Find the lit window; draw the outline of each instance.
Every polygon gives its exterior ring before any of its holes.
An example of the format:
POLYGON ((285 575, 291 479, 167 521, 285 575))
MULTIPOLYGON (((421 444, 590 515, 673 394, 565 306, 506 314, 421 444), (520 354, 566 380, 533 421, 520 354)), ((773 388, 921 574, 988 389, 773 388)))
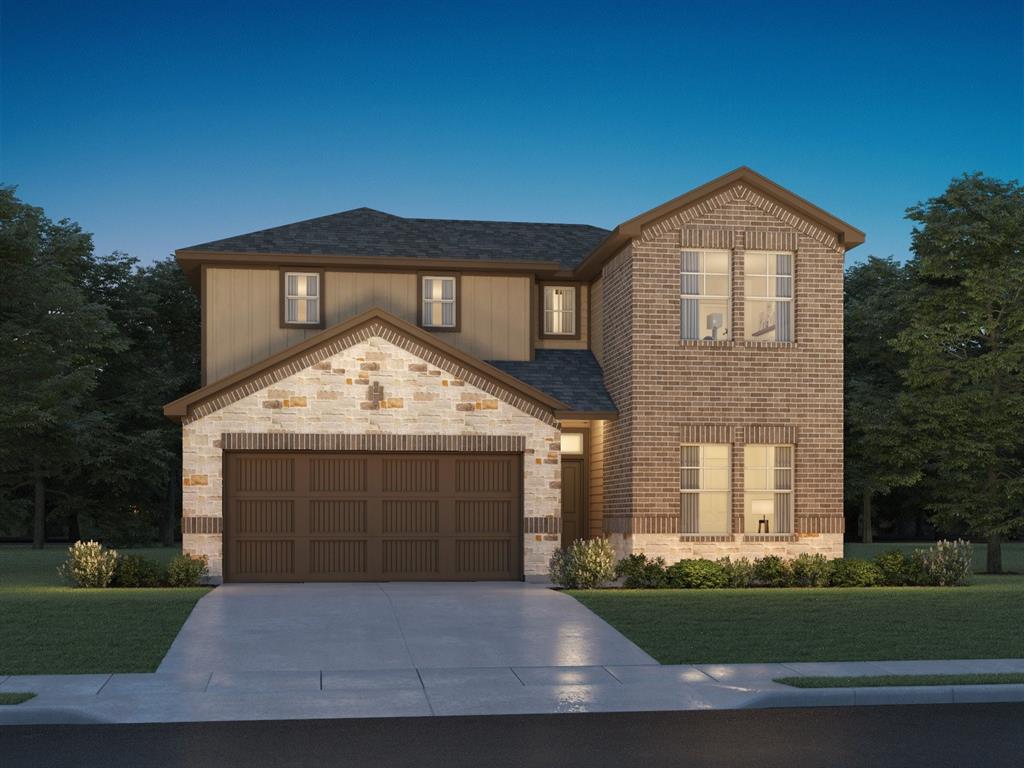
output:
POLYGON ((691 340, 730 340, 731 313, 730 300, 731 288, 730 265, 730 252, 723 250, 706 250, 702 251, 682 251, 680 266, 680 288, 681 310, 680 338, 691 340))
POLYGON ((730 453, 728 444, 705 444, 701 445, 682 445, 680 464, 681 526, 682 533, 727 534, 731 531, 730 492, 730 453))
POLYGON ((788 445, 746 445, 744 453, 744 529, 747 534, 792 533, 793 447, 788 445))
POLYGON ((455 328, 457 320, 456 313, 456 278, 452 276, 424 276, 422 280, 422 323, 423 327, 442 328, 455 328))
POLYGON ((320 325, 320 275, 316 273, 305 273, 287 272, 285 276, 285 323, 297 325, 320 325))
POLYGON ((582 433, 563 432, 561 435, 561 442, 560 449, 562 454, 569 455, 580 455, 584 453, 583 437, 582 433))
POLYGON ((569 286, 544 286, 544 306, 543 331, 545 335, 558 335, 571 336, 576 334, 576 288, 569 286))
POLYGON ((790 342, 794 341, 793 320, 793 253, 747 252, 745 258, 745 337, 752 340, 790 342))

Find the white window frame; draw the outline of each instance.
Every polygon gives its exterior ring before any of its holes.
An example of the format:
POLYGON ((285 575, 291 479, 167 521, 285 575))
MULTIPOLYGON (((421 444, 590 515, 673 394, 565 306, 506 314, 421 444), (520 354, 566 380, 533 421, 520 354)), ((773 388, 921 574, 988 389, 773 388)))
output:
POLYGON ((421 294, 421 326, 425 328, 440 329, 454 329, 458 327, 458 278, 453 275, 424 275, 420 276, 421 294), (451 299, 428 297, 427 290, 427 281, 450 282, 452 287, 451 299), (430 321, 433 314, 432 310, 434 305, 451 305, 451 323, 444 323, 436 324, 430 321))
POLYGON ((793 343, 796 337, 795 328, 795 281, 796 255, 794 251, 776 250, 753 250, 744 252, 744 338, 753 341, 774 341, 780 343, 793 343), (768 329, 775 332, 775 339, 766 339, 760 338, 768 332, 765 330, 749 332, 748 327, 753 314, 751 310, 751 303, 763 305, 775 303, 776 325, 768 329), (790 275, 782 275, 772 272, 769 259, 777 260, 777 256, 787 256, 790 260, 790 275), (789 339, 778 339, 778 322, 779 312, 784 308, 787 313, 789 332, 789 339), (748 272, 748 259, 752 256, 765 256, 766 272, 748 272), (764 294, 752 294, 750 290, 751 277, 764 280, 764 294), (789 296, 778 296, 778 282, 779 278, 789 278, 789 296))
POLYGON ((744 445, 744 530, 747 535, 768 534, 788 535, 793 533, 794 513, 795 445, 786 443, 752 443, 744 445), (761 531, 748 524, 759 522, 753 510, 754 496, 765 496, 771 494, 772 511, 768 531, 761 531), (776 462, 777 449, 787 449, 789 453, 789 466, 779 466, 776 462), (751 449, 762 450, 766 460, 761 463, 750 462, 751 449), (787 485, 785 481, 779 483, 780 473, 788 474, 788 488, 779 486, 787 485), (763 483, 754 486, 753 482, 759 474, 763 476, 763 483), (780 510, 780 502, 785 498, 786 510, 780 510), (780 523, 781 515, 787 516, 785 520, 780 523))
POLYGON ((683 535, 730 535, 732 530, 732 446, 727 443, 682 443, 680 446, 679 471, 681 529, 686 527, 686 506, 685 498, 690 495, 697 495, 697 521, 696 530, 683 530, 683 535), (720 530, 710 530, 703 526, 701 510, 703 498, 713 496, 725 496, 725 524, 720 530), (725 467, 711 467, 705 453, 708 447, 725 448, 725 467), (687 488, 682 474, 687 470, 692 471, 696 470, 698 477, 698 488, 687 488), (685 464, 686 448, 697 448, 699 452, 698 465, 685 464), (726 480, 720 485, 709 485, 713 473, 720 473, 724 468, 726 480))
POLYGON ((726 307, 722 328, 723 334, 715 339, 713 330, 711 340, 722 341, 731 341, 734 335, 730 330, 732 326, 732 251, 727 249, 701 249, 683 248, 680 252, 680 338, 685 341, 700 340, 710 340, 702 336, 704 326, 701 308, 707 302, 724 302, 726 307), (687 324, 684 318, 688 303, 696 300, 698 309, 696 336, 683 334, 687 324), (707 257, 711 254, 725 257, 726 272, 710 272, 707 268, 707 257), (717 293, 708 293, 708 276, 725 278, 726 290, 725 294, 717 293), (696 254, 698 258, 697 270, 685 269, 685 254, 696 254), (687 278, 696 278, 696 293, 686 291, 687 278))
POLYGON ((543 285, 543 316, 542 335, 546 337, 575 337, 577 333, 577 299, 578 291, 576 286, 568 285, 543 285), (549 305, 549 297, 553 299, 560 295, 562 299, 563 305, 557 308, 549 305), (553 329, 555 319, 561 320, 562 330, 549 330, 549 320, 553 329), (569 322, 568 329, 564 328, 567 317, 569 322), (565 297, 568 297, 568 306, 565 305, 565 297))
POLYGON ((322 275, 318 272, 285 271, 283 285, 284 295, 284 325, 289 326, 317 326, 321 324, 322 302, 322 275), (292 306, 298 306, 299 301, 304 303, 306 320, 292 320, 292 306), (292 277, 305 279, 297 282, 297 286, 301 283, 305 282, 306 293, 300 292, 293 293, 288 289, 292 277), (315 293, 308 293, 309 281, 311 277, 315 284, 315 293), (310 319, 310 307, 311 303, 315 307, 314 317, 310 319))

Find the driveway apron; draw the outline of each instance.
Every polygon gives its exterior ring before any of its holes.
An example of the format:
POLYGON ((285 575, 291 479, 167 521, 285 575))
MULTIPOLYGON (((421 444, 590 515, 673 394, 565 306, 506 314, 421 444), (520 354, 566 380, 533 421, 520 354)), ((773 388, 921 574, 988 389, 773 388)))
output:
POLYGON ((227 584, 216 589, 199 601, 159 668, 159 672, 236 672, 419 669, 458 669, 484 667, 643 665, 657 662, 614 629, 569 596, 539 585, 520 583, 393 583, 227 584))

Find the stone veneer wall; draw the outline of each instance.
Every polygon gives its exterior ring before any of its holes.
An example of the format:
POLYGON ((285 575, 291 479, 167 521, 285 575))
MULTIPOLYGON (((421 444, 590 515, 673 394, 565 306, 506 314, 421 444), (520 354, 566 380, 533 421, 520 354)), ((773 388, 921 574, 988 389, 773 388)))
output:
POLYGON ((545 575, 551 552, 558 546, 560 511, 560 433, 556 423, 539 419, 453 375, 450 368, 433 360, 431 364, 385 339, 373 336, 207 414, 185 421, 183 428, 183 551, 209 557, 212 580, 219 581, 222 574, 222 544, 220 520, 222 513, 222 436, 242 433, 424 435, 517 436, 524 439, 524 567, 526 575, 545 575))
POLYGON ((670 560, 685 557, 788 555, 811 551, 841 557, 843 525, 842 361, 844 250, 834 236, 740 183, 649 226, 631 247, 603 267, 607 388, 625 417, 607 429, 605 451, 605 530, 621 555, 644 550, 670 560), (684 441, 729 443, 732 448, 732 534, 724 536, 687 536, 680 533, 679 446, 684 441), (732 340, 724 342, 680 341, 679 255, 683 247, 732 249, 732 340), (789 536, 760 537, 743 531, 744 443, 777 442, 795 443, 794 533, 789 536), (795 344, 744 340, 744 254, 747 249, 795 250, 795 344), (629 364, 614 365, 611 351, 629 364))

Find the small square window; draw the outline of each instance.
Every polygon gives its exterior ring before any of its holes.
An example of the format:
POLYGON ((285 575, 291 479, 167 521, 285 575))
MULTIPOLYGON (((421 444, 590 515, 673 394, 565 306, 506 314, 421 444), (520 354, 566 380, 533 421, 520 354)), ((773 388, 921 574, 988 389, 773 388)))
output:
POLYGON ((321 274, 317 272, 285 272, 282 279, 283 301, 283 313, 282 324, 286 327, 322 327, 322 315, 321 274))
POLYGON ((542 337, 577 337, 577 291, 575 286, 560 286, 544 285, 543 290, 542 323, 542 337))
POLYGON ((584 442, 582 433, 563 432, 561 435, 560 450, 563 455, 582 455, 584 451, 584 442))

